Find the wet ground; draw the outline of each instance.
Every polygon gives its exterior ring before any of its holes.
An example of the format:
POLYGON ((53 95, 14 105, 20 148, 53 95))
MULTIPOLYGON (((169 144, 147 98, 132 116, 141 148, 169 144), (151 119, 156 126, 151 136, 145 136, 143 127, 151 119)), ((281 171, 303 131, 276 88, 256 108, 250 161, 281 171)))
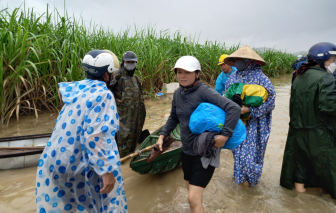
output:
MULTIPOLYGON (((331 197, 320 189, 309 188, 306 193, 298 193, 294 190, 288 190, 280 187, 279 183, 283 154, 287 135, 289 118, 288 114, 290 87, 290 75, 272 80, 277 93, 276 106, 273 112, 273 118, 271 135, 266 149, 263 173, 260 184, 253 188, 246 187, 234 183, 232 178, 233 160, 231 150, 222 150, 220 168, 216 169, 213 177, 205 191, 203 198, 203 202, 206 212, 212 213, 245 212, 336 212, 336 207, 331 197)), ((183 173, 181 168, 159 175, 139 175, 130 169, 128 163, 123 163, 122 168, 125 184, 125 188, 130 213, 167 212, 190 212, 187 200, 187 192, 183 178, 183 173)), ((36 167, 32 167, 23 169, 0 171, 0 212, 10 213, 35 212, 35 198, 34 194, 36 167)), ((38 119, 28 117, 20 118, 19 123, 11 122, 9 127, 0 126, 0 137, 33 134, 50 132, 54 126, 56 115, 40 114, 38 119)), ((170 111, 171 103, 170 99, 159 99, 155 101, 146 101, 147 113, 145 127, 152 132, 164 124, 170 111)))

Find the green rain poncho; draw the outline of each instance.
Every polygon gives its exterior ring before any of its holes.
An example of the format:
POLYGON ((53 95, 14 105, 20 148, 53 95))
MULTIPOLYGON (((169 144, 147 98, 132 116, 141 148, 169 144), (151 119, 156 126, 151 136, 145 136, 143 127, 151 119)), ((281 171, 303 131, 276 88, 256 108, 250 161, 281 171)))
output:
POLYGON ((293 83, 291 90, 290 107, 290 124, 283 161, 281 174, 280 185, 292 190, 294 182, 299 183, 304 183, 305 187, 321 187, 326 191, 336 200, 336 82, 334 77, 323 69, 318 67, 312 67, 301 76, 297 77, 293 83))

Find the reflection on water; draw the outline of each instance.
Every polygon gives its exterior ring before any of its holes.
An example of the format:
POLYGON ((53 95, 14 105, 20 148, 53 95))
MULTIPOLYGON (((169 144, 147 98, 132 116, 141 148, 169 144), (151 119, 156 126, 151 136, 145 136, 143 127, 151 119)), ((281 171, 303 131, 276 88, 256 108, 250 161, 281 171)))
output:
MULTIPOLYGON (((294 190, 288 190, 280 187, 279 183, 283 154, 287 135, 289 118, 288 114, 290 85, 291 75, 272 80, 277 93, 276 106, 273 115, 272 129, 265 155, 265 160, 262 177, 259 185, 253 188, 246 187, 235 184, 232 178, 233 160, 231 151, 221 150, 221 167, 216 169, 212 179, 205 191, 203 202, 206 212, 216 213, 241 212, 335 212, 336 208, 332 199, 320 189, 308 189, 306 193, 298 193, 294 190)), ((190 212, 187 200, 187 192, 183 178, 182 168, 160 175, 139 175, 130 169, 128 163, 124 163, 122 167, 128 204, 130 213, 164 212, 190 212)), ((0 212, 35 212, 35 197, 34 192, 36 167, 15 170, 0 171, 0 212)), ((152 132, 165 123, 171 107, 171 101, 160 99, 156 101, 146 101, 147 113, 145 127, 152 132)), ((18 134, 18 128, 21 134, 26 134, 26 127, 13 125, 6 130, 14 134, 18 134)))
POLYGON ((25 115, 21 116, 20 117, 18 122, 15 117, 14 115, 7 126, 6 124, 2 125, 0 123, 0 137, 7 137, 18 136, 31 135, 38 134, 51 133, 53 130, 55 126, 56 120, 58 115, 57 113, 53 113, 39 112, 38 114, 38 118, 32 115, 30 116, 25 115))
MULTIPOLYGON (((12 118, 9 123, 9 125, 0 125, 0 137, 7 137, 28 135, 48 133, 52 132, 55 126, 56 120, 58 115, 57 113, 39 112, 38 117, 25 115, 21 116, 19 121, 16 120, 16 118, 12 118)), ((165 99, 161 98, 157 98, 156 100, 146 100, 145 104, 146 106, 147 114, 145 122, 145 128, 149 129, 150 133, 165 124, 164 120, 168 118, 170 112, 171 106, 171 97, 166 97, 165 99)))

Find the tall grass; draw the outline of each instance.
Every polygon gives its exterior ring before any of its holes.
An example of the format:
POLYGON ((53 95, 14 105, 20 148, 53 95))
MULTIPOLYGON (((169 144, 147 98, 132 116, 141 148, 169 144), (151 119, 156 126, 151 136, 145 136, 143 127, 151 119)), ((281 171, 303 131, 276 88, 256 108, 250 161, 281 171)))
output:
MULTIPOLYGON (((135 27, 132 32, 128 29, 122 32, 113 32, 91 22, 87 25, 84 20, 69 15, 66 11, 63 16, 55 9, 51 11, 48 6, 45 13, 39 14, 31 8, 26 9, 16 8, 12 11, 5 9, 0 12, 0 89, 0 111, 1 123, 7 122, 15 113, 18 120, 20 114, 33 113, 38 117, 38 111, 44 109, 55 111, 60 104, 60 97, 56 83, 64 81, 76 81, 85 78, 85 74, 81 70, 80 62, 85 53, 93 49, 108 49, 112 51, 121 59, 123 53, 128 50, 134 51, 138 57, 138 69, 137 74, 143 83, 145 92, 158 92, 162 87, 163 83, 168 83, 172 81, 176 81, 174 73, 170 71, 177 59, 184 55, 193 55, 200 60, 202 68, 201 80, 213 85, 220 72, 217 62, 220 55, 225 53, 229 54, 238 49, 239 44, 226 49, 225 44, 208 41, 201 45, 196 39, 182 36, 178 31, 173 33, 167 30, 157 31, 152 25, 142 30, 135 27)), ((263 71, 269 76, 274 76, 289 72, 291 68, 291 64, 296 58, 290 54, 269 50, 260 54, 268 64, 263 71)))

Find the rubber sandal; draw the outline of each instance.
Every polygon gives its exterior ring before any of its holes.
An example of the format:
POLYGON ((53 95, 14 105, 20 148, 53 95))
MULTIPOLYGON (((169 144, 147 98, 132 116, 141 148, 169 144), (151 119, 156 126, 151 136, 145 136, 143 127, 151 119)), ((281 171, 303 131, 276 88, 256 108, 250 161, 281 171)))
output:
POLYGON ((170 147, 170 146, 175 140, 176 139, 171 136, 168 136, 163 139, 162 151, 161 152, 158 144, 155 145, 153 149, 150 153, 146 161, 149 163, 153 161, 153 160, 159 156, 170 147))

